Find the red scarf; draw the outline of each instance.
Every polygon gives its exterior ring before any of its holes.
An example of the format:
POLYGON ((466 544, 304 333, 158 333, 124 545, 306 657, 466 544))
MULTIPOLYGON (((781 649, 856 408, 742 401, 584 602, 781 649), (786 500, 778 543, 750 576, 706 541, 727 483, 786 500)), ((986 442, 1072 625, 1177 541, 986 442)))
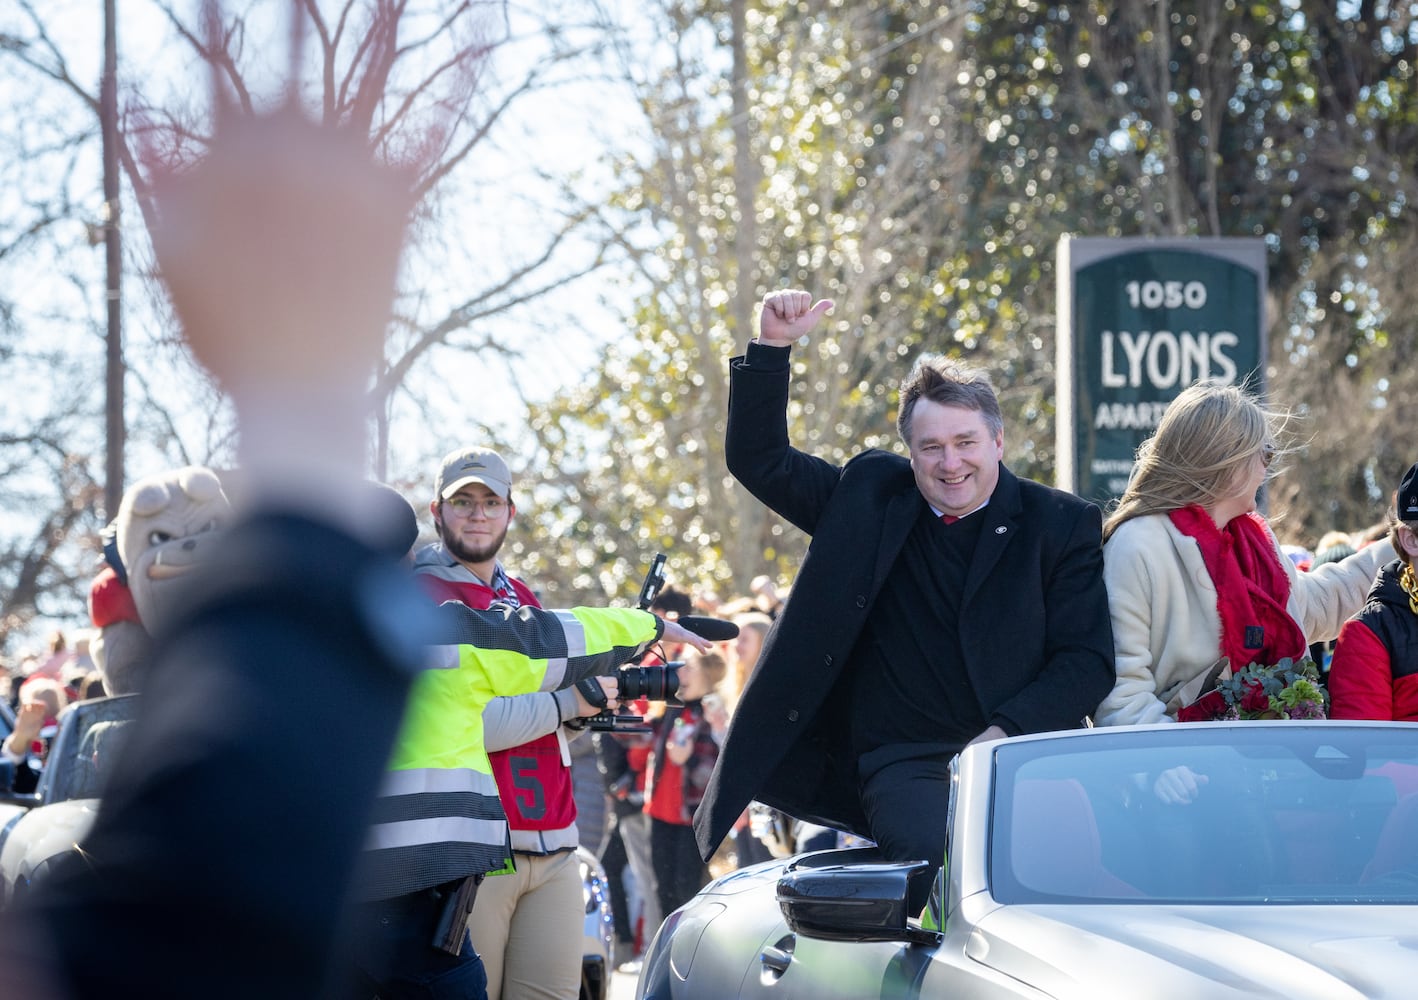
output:
POLYGON ((1221 624, 1221 653, 1228 658, 1234 673, 1253 663, 1272 665, 1285 658, 1298 659, 1308 651, 1304 634, 1287 610, 1291 586, 1262 519, 1252 511, 1232 519, 1224 529, 1218 529, 1211 517, 1197 504, 1169 512, 1172 522, 1184 534, 1196 540, 1212 582, 1216 586, 1221 624))

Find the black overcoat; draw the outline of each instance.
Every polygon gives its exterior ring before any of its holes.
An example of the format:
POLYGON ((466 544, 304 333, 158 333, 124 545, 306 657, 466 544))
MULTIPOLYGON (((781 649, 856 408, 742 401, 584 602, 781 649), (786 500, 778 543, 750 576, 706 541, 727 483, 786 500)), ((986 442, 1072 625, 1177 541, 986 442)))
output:
MULTIPOLYGON (((868 449, 839 467, 790 447, 787 434, 788 350, 755 344, 733 361, 726 450, 729 471, 762 502, 812 537, 783 610, 765 640, 758 666, 741 696, 695 824, 699 849, 709 858, 749 802, 755 799, 806 820, 869 835, 859 798, 849 719, 854 647, 882 584, 925 504, 906 458, 868 449)), ((1102 574, 1101 510, 1076 496, 1013 476, 1003 465, 989 505, 964 588, 960 634, 967 670, 985 718, 1014 734, 1076 727, 1105 698, 1114 681, 1112 632, 1102 574)))

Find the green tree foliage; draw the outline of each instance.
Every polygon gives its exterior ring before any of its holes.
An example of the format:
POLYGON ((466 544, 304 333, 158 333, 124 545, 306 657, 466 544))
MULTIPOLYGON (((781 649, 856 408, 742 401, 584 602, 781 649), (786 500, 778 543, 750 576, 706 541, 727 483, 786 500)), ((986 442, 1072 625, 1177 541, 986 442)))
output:
MULTIPOLYGON (((864 441, 890 447, 894 437, 894 381, 924 340, 941 349, 967 334, 930 324, 936 265, 960 240, 960 202, 939 197, 942 178, 974 142, 941 99, 945 76, 956 64, 961 17, 913 3, 889 5, 756 3, 666 4, 649 8, 663 20, 644 35, 661 43, 647 54, 627 48, 621 76, 640 95, 646 147, 618 163, 623 189, 607 211, 619 214, 640 290, 624 341, 612 346, 596 376, 546 407, 533 422, 553 468, 577 481, 555 492, 556 525, 544 570, 577 557, 582 537, 595 537, 603 594, 626 593, 629 581, 657 548, 670 552, 672 572, 682 584, 725 595, 741 593, 758 572, 785 575, 800 557, 802 542, 728 478, 721 453, 727 361, 751 337, 752 305, 769 288, 799 284, 838 301, 833 332, 798 357, 793 422, 805 446, 840 459, 864 441), (605 457, 591 463, 576 460, 578 449, 605 457)), ((565 584, 578 591, 595 573, 565 584)))
POLYGON ((1013 248, 1000 263, 1006 300, 1016 302, 1019 318, 1038 317, 1048 350, 1031 358, 1001 358, 1006 382, 1051 386, 1052 322, 1047 298, 1055 283, 1051 250, 1062 233, 1120 236, 1264 236, 1269 248, 1269 391, 1273 401, 1296 410, 1302 453, 1273 491, 1292 539, 1310 542, 1329 527, 1358 528, 1377 519, 1388 488, 1410 461, 1395 440, 1412 386, 1390 325, 1413 315, 1410 293, 1393 280, 1395 261, 1412 260, 1414 161, 1398 152, 1413 142, 1414 5, 1407 3, 1099 3, 1061 4, 979 3, 971 47, 980 69, 955 98, 974 112, 988 143, 970 185, 977 233, 1013 248), (1044 256, 1023 259, 1030 240, 1044 256))
POLYGON ((920 351, 952 351, 995 373, 1007 415, 1006 459, 1018 472, 1048 480, 1053 470, 1055 244, 1062 235, 1265 237, 1269 250, 1269 393, 1298 414, 1303 450, 1272 492, 1289 535, 1304 542, 1330 527, 1357 528, 1376 519, 1392 483, 1412 459, 1400 437, 1411 423, 1414 282, 1402 280, 1413 259, 1415 5, 1407 2, 1036 2, 1032 0, 688 3, 666 0, 647 11, 660 19, 644 36, 656 42, 624 67, 645 113, 645 149, 617 164, 624 188, 612 206, 636 262, 637 307, 599 369, 536 418, 551 464, 573 479, 553 504, 569 553, 590 536, 600 548, 590 562, 615 594, 655 547, 670 549, 681 580, 737 594, 757 572, 788 573, 804 544, 725 478, 721 452, 727 358, 751 335, 745 308, 772 287, 802 286, 838 302, 828 331, 795 353, 790 425, 797 445, 834 460, 867 445, 893 448, 894 385, 920 351))
MULTIPOLYGON (((476 358, 475 378, 497 378, 493 360, 531 349, 548 370, 578 363, 564 344, 584 320, 585 294, 545 294, 592 270, 623 329, 572 388, 527 412, 532 443, 501 441, 526 486, 510 559, 556 603, 630 597, 653 552, 669 551, 676 583, 736 595, 760 572, 787 579, 806 543, 730 480, 721 455, 729 360, 751 335, 755 303, 770 289, 799 285, 838 303, 824 330, 795 351, 790 427, 799 446, 836 461, 867 445, 894 449, 895 384, 918 353, 947 350, 992 370, 1007 414, 1006 459, 1016 471, 1048 481, 1054 465, 1055 249, 1060 236, 1263 236, 1269 249, 1269 393, 1295 412, 1302 446, 1271 493, 1292 540, 1375 521, 1393 483, 1414 457, 1406 432, 1418 416, 1414 201, 1418 6, 1411 0, 967 0, 624 0, 565 0, 537 6, 540 60, 489 67, 467 101, 448 55, 481 40, 462 29, 497 5, 331 1, 311 38, 327 69, 306 95, 335 116, 354 115, 392 155, 403 156, 425 124, 445 125, 411 262, 421 279, 406 302, 380 386, 388 427, 414 424, 429 431, 418 456, 390 449, 390 479, 427 485, 407 469, 518 414, 490 413, 457 360, 476 358), (536 100, 592 66, 584 92, 631 102, 639 118, 600 122, 614 145, 604 164, 567 142, 553 163, 502 129, 524 105, 572 124, 567 106, 536 100), (362 62, 351 34, 379 10, 411 12, 392 67, 362 62), (495 245, 451 222, 451 207, 518 214, 524 239, 495 245), (510 175, 547 177, 561 170, 559 205, 544 215, 512 209, 510 175), (495 336, 489 319, 521 308, 529 320, 517 339, 495 336), (499 149, 501 170, 462 171, 473 149, 499 149), (576 183, 581 171, 615 179, 609 198, 576 183)), ((0 234, 2 349, 33 358, 25 331, 58 315, 79 342, 98 340, 97 260, 82 260, 86 226, 99 222, 91 74, 76 68, 50 27, 65 4, 19 0, 0 23, 0 65, 24 100, 4 102, 0 175, 11 193, 0 234), (32 275, 53 272, 68 295, 36 315, 32 275)), ((158 297, 129 324, 144 336, 136 402, 143 446, 173 461, 206 461, 227 446, 221 419, 194 424, 187 407, 169 406, 172 386, 191 380, 179 357, 163 353, 168 326, 158 297)), ((61 527, 79 496, 78 531, 91 531, 94 439, 81 400, 65 396, 34 455, 50 454, 48 477, 5 481, 24 508, 51 510, 61 527)), ((200 150, 203 116, 164 75, 125 68, 127 91, 150 98, 146 121, 169 137, 173 156, 200 150)), ((261 3, 236 8, 220 57, 238 93, 259 100, 261 3)), ((185 8, 152 0, 184 75, 199 61, 185 8)), ((55 377, 94 386, 97 367, 74 363, 55 377)), ((18 567, 32 531, 9 540, 18 567)), ((13 467, 40 468, 16 449, 13 467)))

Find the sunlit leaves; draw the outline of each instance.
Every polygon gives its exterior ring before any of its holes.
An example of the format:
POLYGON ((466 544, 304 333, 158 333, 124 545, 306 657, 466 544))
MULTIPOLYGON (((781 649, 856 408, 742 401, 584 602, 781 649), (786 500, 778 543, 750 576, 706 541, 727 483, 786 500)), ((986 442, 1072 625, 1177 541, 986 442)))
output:
MULTIPOLYGON (((643 94, 656 155, 627 164, 615 206, 643 232, 643 292, 598 380, 556 405, 614 452, 582 530, 596 539, 595 517, 610 519, 634 543, 677 542, 680 572, 705 582, 794 564, 803 542, 726 482, 719 457, 725 359, 747 340, 741 305, 773 287, 798 286, 837 300, 837 309, 808 346, 795 350, 789 420, 795 442, 834 461, 867 446, 893 448, 894 385, 920 350, 947 350, 987 365, 999 383, 1008 426, 1006 459, 1017 472, 1049 480, 1053 464, 1055 248, 1061 235, 1265 236, 1271 249, 1269 287, 1274 313, 1271 386, 1278 398, 1314 400, 1316 410, 1382 412, 1389 420, 1415 393, 1390 376, 1402 344, 1412 344, 1418 285, 1404 280, 1418 250, 1409 207, 1417 190, 1414 3, 1336 6, 1321 2, 1120 4, 983 0, 967 3, 757 1, 744 5, 745 110, 734 118, 728 48, 735 35, 728 2, 666 3, 654 9, 672 23, 675 55, 643 94), (734 157, 745 136, 758 176, 746 191, 734 157)), ((1298 531, 1341 513, 1310 497, 1343 498, 1351 518, 1366 509, 1374 466, 1401 445, 1397 431, 1366 424, 1370 450, 1316 436, 1311 447, 1336 473, 1277 482, 1276 500, 1294 504, 1298 531)))

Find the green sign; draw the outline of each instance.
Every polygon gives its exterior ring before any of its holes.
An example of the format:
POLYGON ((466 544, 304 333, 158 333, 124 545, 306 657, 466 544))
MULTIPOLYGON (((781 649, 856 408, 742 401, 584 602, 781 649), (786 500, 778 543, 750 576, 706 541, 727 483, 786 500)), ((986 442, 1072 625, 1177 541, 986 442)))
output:
POLYGON ((1154 431, 1168 404, 1187 386, 1204 379, 1243 383, 1263 392, 1265 268, 1264 241, 1257 239, 1146 240, 1064 238, 1059 246, 1058 485, 1101 504, 1121 495, 1126 486, 1138 445, 1154 431))

